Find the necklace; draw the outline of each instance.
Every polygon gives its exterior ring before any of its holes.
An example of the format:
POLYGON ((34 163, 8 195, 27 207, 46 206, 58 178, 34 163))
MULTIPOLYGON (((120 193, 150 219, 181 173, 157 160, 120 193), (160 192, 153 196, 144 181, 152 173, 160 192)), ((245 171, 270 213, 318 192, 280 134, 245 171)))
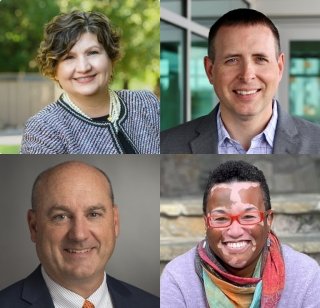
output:
MULTIPOLYGON (((118 127, 117 122, 120 116, 121 107, 119 98, 118 96, 113 90, 109 89, 110 105, 110 111, 107 119, 112 123, 116 131, 117 133, 118 131, 118 127)), ((88 119, 93 119, 90 117, 81 110, 77 105, 73 103, 66 92, 64 92, 62 97, 65 102, 75 111, 83 116, 88 119)))

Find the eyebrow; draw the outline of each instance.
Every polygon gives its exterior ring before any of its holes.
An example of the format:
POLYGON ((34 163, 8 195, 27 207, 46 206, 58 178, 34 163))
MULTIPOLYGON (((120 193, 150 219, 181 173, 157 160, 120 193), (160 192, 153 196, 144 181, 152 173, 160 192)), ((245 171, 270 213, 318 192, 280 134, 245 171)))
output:
MULTIPOLYGON (((100 50, 104 49, 103 48, 103 47, 104 46, 95 44, 93 45, 92 45, 88 47, 83 51, 86 52, 92 49, 97 48, 100 50)), ((72 47, 68 53, 69 55, 69 53, 73 53, 72 49, 72 47)))
MULTIPOLYGON (((224 57, 224 59, 238 57, 242 57, 242 55, 240 54, 226 54, 224 57)), ((269 56, 264 53, 255 53, 251 55, 254 57, 263 57, 268 58, 269 56)))
MULTIPOLYGON (((208 213, 213 213, 226 214, 227 212, 225 210, 221 209, 215 209, 217 210, 213 210, 208 213)), ((248 212, 254 210, 259 210, 256 207, 252 206, 251 206, 247 208, 242 211, 243 212, 248 212)))
MULTIPOLYGON (((70 208, 66 207, 68 206, 63 205, 55 204, 57 205, 53 205, 47 212, 47 216, 49 216, 49 217, 55 212, 60 211, 70 213, 70 208)), ((85 208, 85 212, 97 211, 98 210, 103 211, 105 214, 106 210, 106 206, 102 204, 98 203, 99 204, 93 205, 91 206, 86 209, 85 208)))

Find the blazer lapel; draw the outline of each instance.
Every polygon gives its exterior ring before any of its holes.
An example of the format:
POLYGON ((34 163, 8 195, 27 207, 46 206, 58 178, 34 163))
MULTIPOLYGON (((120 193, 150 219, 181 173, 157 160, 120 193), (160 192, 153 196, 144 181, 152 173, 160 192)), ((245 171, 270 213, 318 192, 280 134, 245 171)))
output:
POLYGON ((26 302, 30 303, 30 306, 38 307, 55 308, 52 300, 48 289, 41 273, 41 268, 39 264, 38 268, 25 279, 23 284, 21 298, 26 302))
POLYGON ((219 106, 219 103, 208 116, 204 117, 200 124, 195 129, 198 134, 197 137, 190 141, 190 145, 192 154, 217 154, 217 150, 218 140, 217 131, 216 118, 219 106))
POLYGON ((296 154, 299 150, 297 142, 298 138, 298 131, 293 120, 291 116, 285 112, 282 112, 281 108, 279 103, 277 101, 278 107, 278 121, 275 134, 274 145, 273 150, 273 154, 296 154))

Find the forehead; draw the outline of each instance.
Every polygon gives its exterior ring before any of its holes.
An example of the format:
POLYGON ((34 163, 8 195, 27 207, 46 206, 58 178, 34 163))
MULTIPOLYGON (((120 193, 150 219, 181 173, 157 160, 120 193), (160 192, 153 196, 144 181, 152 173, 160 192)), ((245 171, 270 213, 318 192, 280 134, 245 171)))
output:
POLYGON ((72 165, 55 170, 44 179, 40 185, 39 189, 40 197, 42 200, 42 204, 53 203, 79 204, 100 203, 110 200, 111 202, 109 183, 103 174, 97 170, 91 167, 82 165, 72 165))
POLYGON ((238 52, 246 50, 250 50, 254 53, 261 52, 275 52, 276 48, 276 42, 273 34, 270 28, 264 25, 259 24, 255 25, 245 25, 223 26, 219 29, 216 35, 214 43, 215 45, 215 52, 223 51, 238 52))
POLYGON ((96 34, 91 32, 85 32, 81 34, 80 35, 78 39, 77 39, 75 43, 72 47, 71 50, 77 49, 80 48, 86 48, 91 47, 91 45, 95 46, 95 45, 100 47, 101 46, 102 46, 99 42, 96 34))
POLYGON ((215 185, 211 188, 208 200, 208 210, 210 211, 214 209, 219 207, 226 208, 230 208, 252 206, 252 205, 256 207, 260 210, 263 210, 264 207, 262 190, 259 183, 255 182, 234 182, 230 183, 223 183, 215 185))

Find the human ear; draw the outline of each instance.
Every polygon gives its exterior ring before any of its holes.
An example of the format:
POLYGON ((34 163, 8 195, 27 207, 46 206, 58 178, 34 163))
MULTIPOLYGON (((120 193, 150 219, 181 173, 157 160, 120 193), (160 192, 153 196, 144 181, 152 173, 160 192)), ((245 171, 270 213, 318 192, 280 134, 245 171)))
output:
POLYGON ((34 210, 30 209, 27 214, 27 217, 30 234, 31 239, 35 244, 37 237, 37 227, 36 214, 34 210))
POLYGON ((118 237, 120 230, 119 217, 119 213, 118 208, 115 204, 113 207, 113 218, 114 226, 115 236, 118 237))
POLYGON ((204 66, 206 73, 208 79, 211 84, 213 84, 214 79, 213 76, 213 70, 214 64, 210 57, 206 56, 204 58, 204 66))
POLYGON ((271 227, 273 220, 273 213, 274 212, 270 211, 267 217, 267 224, 269 228, 270 230, 271 228, 271 227))

